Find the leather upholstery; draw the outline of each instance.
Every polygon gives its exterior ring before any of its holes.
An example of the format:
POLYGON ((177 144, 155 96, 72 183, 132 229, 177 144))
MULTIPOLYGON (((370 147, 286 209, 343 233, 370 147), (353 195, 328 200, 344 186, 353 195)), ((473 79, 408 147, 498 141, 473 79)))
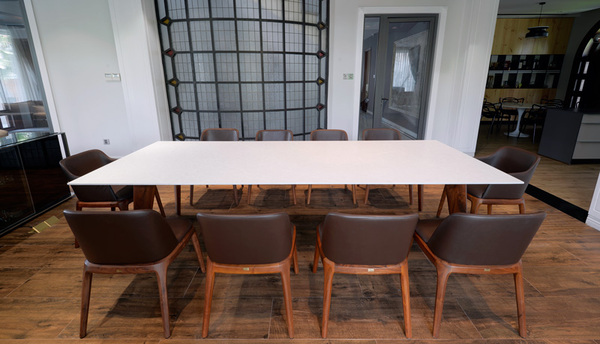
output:
POLYGON ((368 129, 365 129, 362 134, 363 140, 401 140, 401 135, 399 131, 395 129, 389 128, 372 128, 368 129))
MULTIPOLYGON (((60 161, 59 164, 69 181, 73 180, 108 164, 116 160, 107 156, 103 151, 93 149, 70 156, 60 161)), ((107 185, 93 186, 71 186, 79 201, 86 202, 94 202, 119 201, 133 198, 133 186, 111 186, 107 185)))
POLYGON ((322 239, 322 247, 325 257, 337 264, 370 265, 388 265, 400 263, 406 259, 409 252, 418 218, 418 214, 404 215, 356 215, 336 213, 329 213, 318 229, 322 239))
POLYGON ((256 134, 255 141, 293 141, 293 135, 292 131, 288 130, 259 130, 256 134))
POLYGON ((542 212, 530 214, 504 215, 484 215, 460 213, 452 214, 442 221, 438 220, 430 220, 420 221, 417 227, 417 234, 423 239, 434 254, 441 259, 450 263, 468 265, 510 265, 518 262, 535 235, 546 215, 542 212), (430 230, 439 224, 433 232, 430 230))
POLYGON ((80 245, 87 260, 92 263, 106 265, 128 265, 157 262, 172 252, 182 238, 192 227, 191 221, 182 218, 170 219, 163 218, 158 212, 151 210, 134 210, 121 212, 101 211, 77 211, 65 210, 64 215, 71 229, 80 245))
POLYGON ((310 135, 310 140, 315 141, 344 141, 348 140, 348 135, 344 130, 332 129, 318 129, 312 131, 310 135))
POLYGON ((282 213, 250 215, 217 215, 200 213, 197 217, 203 236, 207 253, 211 260, 216 263, 227 264, 265 264, 281 262, 288 257, 292 248, 292 242, 293 226, 287 213, 282 213))
POLYGON ((467 185, 467 193, 479 198, 492 199, 518 199, 522 197, 541 158, 536 154, 519 148, 506 146, 499 149, 491 155, 478 159, 510 175, 523 181, 525 184, 491 185, 467 185))
POLYGON ((202 132, 201 136, 200 141, 239 141, 239 133, 237 129, 231 128, 209 128, 211 129, 206 129, 202 132))

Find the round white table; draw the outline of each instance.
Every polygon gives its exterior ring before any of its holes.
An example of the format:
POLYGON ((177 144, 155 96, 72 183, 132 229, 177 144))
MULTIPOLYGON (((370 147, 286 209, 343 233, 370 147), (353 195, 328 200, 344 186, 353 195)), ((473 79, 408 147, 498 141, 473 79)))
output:
POLYGON ((522 132, 520 132, 520 125, 522 117, 526 109, 530 109, 533 104, 531 103, 504 103, 501 108, 508 109, 516 109, 518 114, 516 128, 510 132, 506 132, 505 134, 512 137, 529 137, 529 135, 522 132))

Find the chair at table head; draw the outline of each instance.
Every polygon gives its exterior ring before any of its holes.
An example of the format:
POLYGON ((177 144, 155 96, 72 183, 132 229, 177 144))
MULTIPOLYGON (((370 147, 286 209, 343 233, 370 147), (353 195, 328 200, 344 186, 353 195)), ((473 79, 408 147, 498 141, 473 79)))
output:
POLYGON ((531 179, 540 160, 540 158, 537 154, 518 148, 510 146, 506 146, 500 148, 491 155, 479 158, 482 161, 524 182, 521 184, 514 184, 470 185, 467 186, 467 196, 472 201, 471 213, 477 213, 480 204, 488 204, 488 213, 491 214, 493 204, 518 204, 520 213, 525 213, 525 208, 523 195, 531 179))
MULTIPOLYGON (((278 130, 272 129, 270 130, 261 130, 257 131, 255 138, 256 141, 293 141, 293 132, 290 130, 278 130)), ((292 200, 294 205, 298 204, 297 203, 296 192, 296 186, 292 184, 291 192, 292 190, 292 200)), ((252 185, 248 185, 248 204, 252 203, 251 202, 252 192, 252 185)))
MULTIPOLYGON (((114 209, 127 210, 129 205, 133 200, 133 187, 129 186, 120 186, 100 185, 86 186, 71 186, 78 200, 76 209, 80 210, 85 207, 101 207, 114 209)), ((73 180, 108 164, 116 160, 107 156, 104 152, 96 149, 92 149, 73 155, 61 160, 59 164, 69 181, 73 180)))
POLYGON ((79 242, 85 257, 80 328, 80 335, 83 339, 86 335, 91 286, 93 273, 118 274, 156 273, 158 283, 164 334, 167 339, 170 335, 168 301, 166 288, 167 268, 188 243, 192 239, 201 271, 205 270, 202 254, 197 235, 190 220, 182 218, 166 218, 152 210, 135 210, 124 212, 90 211, 73 211, 65 210, 64 215, 72 231, 79 242))
POLYGON ((317 229, 317 239, 312 271, 317 272, 319 256, 323 263, 325 279, 322 325, 322 338, 327 336, 333 277, 334 273, 359 274, 400 274, 404 315, 405 333, 408 339, 412 334, 410 316, 410 309, 408 267, 407 259, 418 218, 418 214, 404 215, 361 215, 334 213, 329 213, 317 229))
MULTIPOLYGON (((346 131, 337 129, 318 129, 311 131, 310 136, 310 141, 348 141, 348 136, 346 131)), ((307 204, 310 204, 311 200, 312 190, 312 185, 308 185, 307 200, 307 204)), ((356 202, 355 195, 355 187, 353 184, 352 189, 353 204, 357 203, 356 202)))
POLYGON ((292 304, 290 281, 290 267, 292 263, 296 274, 298 270, 297 257, 295 242, 295 229, 286 213, 276 213, 274 214, 242 215, 228 215, 198 214, 197 217, 203 236, 207 253, 207 267, 204 314, 202 333, 202 337, 207 337, 208 333, 214 283, 216 273, 251 274, 277 273, 281 274, 289 337, 293 339, 293 327, 292 304))
POLYGON ((446 287, 448 279, 451 273, 475 274, 514 274, 517 302, 519 329, 519 333, 522 337, 526 337, 525 312, 521 258, 546 216, 543 212, 531 214, 505 215, 485 215, 458 213, 452 214, 443 220, 424 220, 419 222, 415 235, 415 240, 428 258, 436 267, 438 276, 433 328, 433 336, 437 338, 439 334, 446 287))

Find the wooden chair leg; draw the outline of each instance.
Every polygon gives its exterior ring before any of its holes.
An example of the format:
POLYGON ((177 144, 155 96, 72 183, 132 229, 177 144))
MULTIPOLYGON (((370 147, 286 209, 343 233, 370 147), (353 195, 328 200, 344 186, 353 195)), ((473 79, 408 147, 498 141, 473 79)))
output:
MULTIPOLYGON (((319 241, 317 238, 317 241, 315 245, 315 250, 313 262, 312 272, 315 273, 317 272, 319 259, 320 256, 319 251, 319 241)), ((318 235, 319 235, 318 231, 317 234, 318 235)))
POLYGON ((313 185, 308 185, 307 198, 307 205, 310 205, 311 198, 312 186, 313 185))
POLYGON ((418 192, 418 211, 422 211, 422 195, 424 190, 424 186, 423 185, 419 185, 417 186, 418 192))
POLYGON ((192 241, 197 257, 201 270, 201 272, 205 273, 206 269, 202 254, 202 250, 199 241, 197 234, 198 233, 194 233, 192 236, 192 241))
POLYGON ((90 272, 84 269, 82 288, 81 315, 80 313, 80 338, 85 338, 87 330, 87 324, 89 311, 91 288, 92 278, 93 274, 90 272))
POLYGON ((163 217, 166 217, 166 215, 157 187, 155 187, 155 196, 157 204, 159 208, 160 212, 163 217))
POLYGON ((480 204, 481 206, 481 201, 477 199, 471 199, 471 208, 470 212, 474 214, 477 214, 479 210, 480 204))
POLYGON ((296 185, 292 185, 291 187, 293 202, 294 205, 297 205, 296 189, 296 185))
POLYGON ((284 301, 287 321, 288 331, 289 338, 294 338, 293 315, 292 302, 291 289, 290 274, 290 270, 289 259, 286 264, 283 265, 283 269, 280 274, 281 276, 284 297, 284 301))
POLYGON ((367 205, 368 201, 369 192, 370 190, 370 186, 368 185, 366 185, 365 189, 365 193, 364 204, 367 205))
POLYGON ((448 267, 442 266, 436 266, 437 272, 437 281, 436 296, 434 313, 433 332, 433 337, 438 339, 442 317, 443 308, 446 289, 448 279, 452 271, 448 267))
POLYGON ((408 272, 408 264, 404 264, 401 268, 400 278, 401 284, 401 289, 403 305, 403 311, 405 330, 405 335, 408 339, 412 337, 411 315, 410 302, 409 277, 408 272))
POLYGON ((248 197, 247 204, 251 204, 252 189, 252 185, 248 185, 248 197))
POLYGON ((438 207, 437 214, 436 212, 436 217, 440 217, 442 211, 446 198, 446 192, 445 187, 444 187, 438 207))
POLYGON ((351 188, 352 192, 352 195, 353 205, 356 205, 357 204, 356 195, 356 185, 352 184, 351 188))
POLYGON ((233 185, 233 189, 234 201, 236 206, 239 205, 239 197, 237 187, 236 185, 233 185))
POLYGON ((213 264, 209 257, 207 259, 207 266, 205 286, 205 300, 202 330, 202 338, 206 338, 208 335, 210 316, 211 308, 214 286, 215 273, 213 264))
POLYGON ((190 185, 190 205, 193 206, 193 202, 194 198, 193 193, 194 195, 194 185, 190 185))
POLYGON ((517 307, 518 319, 519 331, 519 335, 524 338, 528 337, 527 336, 526 322, 525 313, 525 307, 524 292, 522 272, 522 266, 519 266, 518 272, 514 274, 515 287, 517 307))
POLYGON ((492 209, 493 205, 492 204, 488 204, 487 207, 487 214, 490 215, 492 214, 492 209))
POLYGON ((171 334, 170 332, 169 315, 168 295, 167 288, 167 264, 161 264, 156 267, 155 271, 157 279, 159 291, 161 313, 165 338, 169 338, 171 334))
POLYGON ((295 274, 297 275, 299 272, 298 260, 297 247, 295 242, 294 242, 292 259, 292 264, 294 271, 295 274))
POLYGON ((328 323, 330 311, 332 284, 334 272, 334 265, 330 262, 326 260, 323 260, 324 272, 324 292, 323 303, 322 326, 322 338, 327 338, 328 323))
POLYGON ((525 212, 525 207, 524 200, 522 200, 522 202, 518 204, 519 208, 519 212, 520 214, 524 214, 525 212))
POLYGON ((409 195, 409 205, 412 205, 413 203, 413 187, 412 185, 408 185, 409 195))

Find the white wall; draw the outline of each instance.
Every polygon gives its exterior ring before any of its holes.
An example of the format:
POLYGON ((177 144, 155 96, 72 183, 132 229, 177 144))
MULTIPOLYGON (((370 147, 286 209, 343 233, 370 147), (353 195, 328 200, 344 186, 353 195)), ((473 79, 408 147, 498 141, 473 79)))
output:
POLYGON ((99 148, 111 156, 119 157, 161 139, 161 135, 170 139, 169 118, 163 114, 168 113, 160 63, 160 55, 152 0, 132 0, 124 1, 102 0, 28 0, 28 18, 32 25, 34 45, 42 51, 38 56, 47 94, 54 130, 66 132, 72 154, 92 148, 99 148), (106 81, 104 73, 121 73, 121 81, 106 81), (103 145, 103 139, 110 139, 110 145, 103 145), (156 70, 156 56, 158 56, 158 74, 156 70))
POLYGON ((600 173, 599 175, 595 190, 589 209, 586 224, 600 231, 600 173))
MULTIPOLYGON (((73 153, 91 148, 100 148, 113 156, 121 156, 158 139, 170 140, 170 128, 160 61, 160 54, 152 0, 28 0, 32 5, 28 15, 37 27, 42 55, 42 70, 47 70, 49 103, 55 103, 55 130, 66 132, 73 153), (120 72, 122 77, 121 83, 104 81, 105 72, 120 72), (110 139, 112 145, 106 146, 101 143, 104 138, 110 139)), ((359 104, 352 99, 359 99, 361 65, 362 29, 365 14, 388 13, 439 13, 438 40, 435 48, 434 69, 425 139, 439 140, 469 154, 474 153, 498 4, 498 0, 357 0, 331 0, 329 102, 328 127, 347 130, 353 139, 357 139, 359 104), (356 77, 351 81, 342 79, 342 73, 354 73, 356 77)))
POLYGON ((487 1, 471 0, 405 0, 401 2, 393 0, 331 0, 330 37, 331 52, 330 61, 329 108, 328 127, 346 129, 354 140, 358 137, 359 102, 352 99, 359 99, 361 67, 362 35, 365 14, 386 14, 437 13, 439 17, 428 118, 424 138, 439 140, 471 155, 475 152, 481 109, 498 6, 498 0, 487 1), (354 80, 343 80, 343 73, 355 73, 354 80))

